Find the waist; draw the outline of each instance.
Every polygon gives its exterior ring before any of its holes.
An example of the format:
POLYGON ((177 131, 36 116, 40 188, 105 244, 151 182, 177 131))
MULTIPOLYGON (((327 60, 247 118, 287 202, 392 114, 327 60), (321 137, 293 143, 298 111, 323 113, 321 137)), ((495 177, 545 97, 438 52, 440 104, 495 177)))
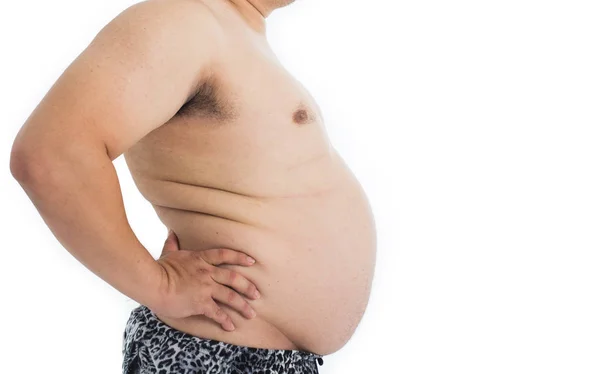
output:
POLYGON ((340 348, 348 341, 363 315, 369 296, 375 261, 375 230, 369 205, 361 188, 351 179, 340 179, 338 184, 316 193, 283 198, 264 198, 258 199, 229 195, 222 191, 209 191, 201 188, 184 194, 185 198, 171 205, 166 194, 161 197, 164 204, 154 204, 161 221, 174 230, 178 237, 181 249, 200 250, 223 247, 241 251, 255 258, 257 262, 253 266, 220 265, 238 272, 256 285, 261 293, 260 300, 248 300, 258 316, 249 320, 224 304, 220 304, 231 317, 236 327, 233 332, 225 331, 213 321, 203 316, 194 316, 178 320, 159 317, 168 325, 195 336, 260 348, 301 350, 327 355, 340 348), (196 210, 201 205, 204 209, 196 210))
POLYGON ((196 337, 176 329, 174 330, 159 319, 155 313, 145 306, 141 305, 132 311, 126 325, 123 342, 124 364, 124 372, 129 372, 130 366, 135 363, 140 347, 144 346, 146 351, 151 357, 151 361, 156 361, 167 356, 176 354, 177 365, 185 369, 193 370, 205 366, 207 359, 223 369, 231 369, 252 362, 254 368, 272 369, 277 370, 287 368, 294 368, 300 371, 310 366, 316 367, 315 360, 320 366, 324 363, 321 355, 299 350, 292 350, 256 348, 228 343, 217 340, 196 337), (171 344, 164 344, 165 339, 171 340, 171 344), (179 353, 192 353, 187 356, 179 353))

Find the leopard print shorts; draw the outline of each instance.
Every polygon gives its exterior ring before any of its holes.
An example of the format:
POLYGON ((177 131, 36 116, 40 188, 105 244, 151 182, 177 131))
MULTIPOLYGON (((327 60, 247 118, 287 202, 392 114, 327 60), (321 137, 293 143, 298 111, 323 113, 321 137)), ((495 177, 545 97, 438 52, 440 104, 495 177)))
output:
POLYGON ((258 348, 230 344, 225 342, 197 337, 173 328, 165 324, 146 306, 140 305, 132 311, 125 327, 122 349, 123 357, 122 369, 124 374, 255 374, 319 374, 317 363, 323 365, 323 356, 315 353, 298 350, 289 350, 258 348))

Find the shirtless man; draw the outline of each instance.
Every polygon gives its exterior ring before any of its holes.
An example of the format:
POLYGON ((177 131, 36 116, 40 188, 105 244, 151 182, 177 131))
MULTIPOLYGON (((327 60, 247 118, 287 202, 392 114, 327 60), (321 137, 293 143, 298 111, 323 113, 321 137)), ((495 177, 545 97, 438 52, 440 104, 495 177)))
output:
POLYGON ((147 0, 127 8, 101 30, 83 52, 66 69, 26 121, 13 143, 10 169, 60 243, 84 265, 123 294, 140 303, 127 322, 123 343, 123 372, 199 373, 212 372, 246 373, 253 369, 272 372, 316 373, 323 356, 339 350, 350 339, 364 313, 369 297, 375 265, 376 240, 374 219, 364 191, 328 139, 321 111, 307 90, 283 68, 266 41, 265 19, 273 10, 294 0, 147 0), (137 239, 128 223, 113 160, 122 154, 140 192, 153 206, 170 233, 160 258, 155 260, 137 239), (256 260, 254 264, 245 263, 246 254, 256 260))

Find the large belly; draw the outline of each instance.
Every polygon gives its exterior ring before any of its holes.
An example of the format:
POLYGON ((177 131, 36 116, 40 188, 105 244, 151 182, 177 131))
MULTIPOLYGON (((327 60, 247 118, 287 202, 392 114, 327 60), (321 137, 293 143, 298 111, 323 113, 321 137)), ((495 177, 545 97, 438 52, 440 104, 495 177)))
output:
POLYGON ((308 193, 282 197, 251 197, 220 190, 157 180, 145 180, 142 192, 153 204, 162 222, 176 232, 182 249, 199 250, 223 247, 245 252, 258 260, 253 266, 220 265, 237 271, 255 284, 261 293, 261 299, 255 300, 247 299, 257 313, 257 318, 247 319, 233 309, 219 303, 232 318, 237 330, 231 332, 225 331, 216 323, 201 315, 182 319, 161 318, 168 325, 194 335, 246 346, 280 349, 298 349, 323 354, 329 354, 338 350, 350 339, 364 313, 369 296, 375 263, 376 240, 374 223, 367 199, 358 182, 336 154, 312 165, 313 173, 324 172, 324 187, 308 193))

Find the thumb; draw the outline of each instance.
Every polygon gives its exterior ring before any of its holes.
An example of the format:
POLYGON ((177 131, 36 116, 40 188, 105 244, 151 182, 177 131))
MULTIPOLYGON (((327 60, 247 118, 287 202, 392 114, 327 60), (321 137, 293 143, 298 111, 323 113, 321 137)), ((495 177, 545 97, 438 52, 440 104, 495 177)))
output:
POLYGON ((179 245, 178 240, 176 235, 171 228, 170 230, 169 228, 168 235, 164 244, 162 253, 164 254, 170 252, 178 251, 179 249, 179 245))

